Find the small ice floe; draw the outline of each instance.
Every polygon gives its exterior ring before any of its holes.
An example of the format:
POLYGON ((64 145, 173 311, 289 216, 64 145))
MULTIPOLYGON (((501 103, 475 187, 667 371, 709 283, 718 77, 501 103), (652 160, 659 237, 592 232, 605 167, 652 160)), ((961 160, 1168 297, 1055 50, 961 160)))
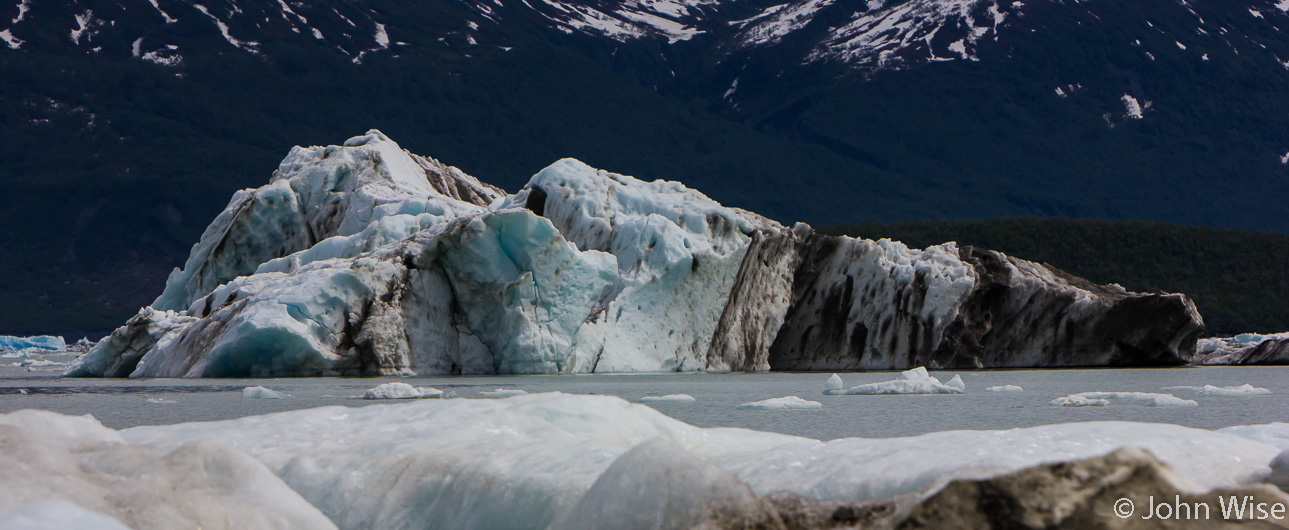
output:
POLYGON ((515 396, 526 395, 526 391, 518 389, 508 389, 498 388, 493 391, 484 391, 480 392, 480 397, 493 398, 506 398, 515 396))
POLYGON ((288 396, 286 394, 272 390, 262 386, 257 386, 253 387, 247 387, 242 390, 242 397, 246 399, 281 399, 288 396))
POLYGON ((1023 388, 1021 386, 1013 385, 1004 385, 987 387, 985 390, 991 392, 1023 392, 1023 388))
POLYGON ((1191 392, 1202 396, 1219 397, 1240 397, 1264 395, 1268 395, 1272 392, 1265 388, 1255 387, 1250 384, 1246 384, 1238 386, 1221 387, 1212 385, 1194 386, 1178 386, 1164 387, 1164 390, 1179 390, 1191 392))
POLYGON ((860 385, 846 389, 828 389, 823 392, 827 395, 881 395, 904 394, 961 394, 965 392, 965 384, 957 374, 948 384, 941 383, 937 378, 930 376, 924 367, 919 367, 914 369, 903 372, 900 379, 890 381, 860 385))
POLYGON ((414 387, 409 384, 401 382, 383 383, 372 389, 368 389, 362 397, 362 399, 412 399, 435 398, 443 397, 443 392, 437 389, 425 387, 414 387))
POLYGON ((44 359, 24 359, 23 361, 14 364, 14 366, 27 367, 41 367, 64 366, 68 363, 51 361, 44 359))
POLYGON ((773 398, 759 401, 740 404, 735 408, 745 410, 797 410, 822 409, 823 405, 818 402, 806 400, 796 396, 786 396, 788 397, 773 398))
POLYGON ((842 379, 839 375, 834 373, 827 380, 825 384, 825 390, 840 390, 844 388, 844 383, 842 379))
POLYGON ((1091 399, 1084 396, 1076 395, 1071 395, 1058 398, 1050 402, 1050 405, 1068 407, 1087 407, 1091 406, 1102 407, 1110 405, 1110 401, 1106 399, 1091 399))
POLYGON ((1112 402, 1159 407, 1185 407, 1198 406, 1197 401, 1182 399, 1170 394, 1134 392, 1084 392, 1062 397, 1052 401, 1050 405, 1065 406, 1107 406, 1112 402), (1100 401, 1105 402, 1100 404, 1094 403, 1100 401))
POLYGON ((153 398, 147 398, 146 401, 150 403, 157 404, 174 404, 178 401, 157 397, 153 398))
POLYGON ((695 398, 687 394, 668 394, 670 395, 654 396, 645 396, 640 399, 641 402, 696 402, 695 398))

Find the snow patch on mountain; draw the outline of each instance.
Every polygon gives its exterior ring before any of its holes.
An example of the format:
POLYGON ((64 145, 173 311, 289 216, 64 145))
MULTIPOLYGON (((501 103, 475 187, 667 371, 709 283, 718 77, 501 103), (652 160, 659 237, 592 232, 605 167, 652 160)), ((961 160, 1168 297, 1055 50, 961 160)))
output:
POLYGON ((1125 107, 1125 117, 1132 119, 1143 119, 1142 108, 1136 98, 1128 94, 1124 94, 1121 99, 1125 107))
POLYGON ((159 6, 158 0, 148 0, 151 5, 161 14, 166 24, 176 23, 178 20, 172 17, 159 6))
POLYGON ((92 10, 88 10, 74 16, 77 24, 77 28, 71 30, 69 35, 72 42, 77 45, 81 45, 81 39, 84 38, 86 43, 92 41, 97 32, 102 26, 110 24, 109 22, 94 16, 92 10))
POLYGON ((807 57, 807 61, 833 60, 871 67, 897 67, 904 62, 919 60, 975 59, 974 52, 977 43, 991 35, 995 40, 999 30, 1013 11, 1018 12, 1023 4, 1017 3, 1004 7, 996 0, 926 0, 905 2, 856 15, 854 20, 831 31, 828 37, 807 57), (938 44, 936 38, 942 31, 957 37, 948 39, 949 44, 938 44))
POLYGON ((30 0, 22 0, 16 7, 17 13, 11 21, 11 24, 17 24, 23 21, 27 12, 30 11, 30 0))
POLYGON ((258 49, 259 43, 252 41, 243 41, 235 38, 230 34, 229 27, 226 23, 214 15, 203 5, 194 3, 192 6, 203 14, 210 18, 218 28, 221 34, 225 40, 237 48, 250 53, 255 54, 259 53, 258 49))
POLYGON ((16 50, 20 48, 24 41, 13 36, 10 29, 0 30, 0 40, 3 40, 7 44, 10 49, 16 50))
POLYGON ((798 2, 783 4, 768 8, 760 14, 739 23, 752 23, 739 38, 740 47, 747 48, 776 43, 789 34, 803 27, 811 21, 814 13, 832 4, 836 0, 802 0, 798 2))
MULTIPOLYGON (((652 36, 662 36, 672 43, 690 39, 704 31, 695 27, 704 14, 702 8, 716 3, 720 0, 653 0, 607 3, 596 6, 556 0, 543 0, 535 6, 526 1, 522 2, 548 19, 556 28, 566 33, 579 32, 603 36, 622 42, 652 36)), ((476 5, 477 10, 484 11, 481 5, 476 5)))

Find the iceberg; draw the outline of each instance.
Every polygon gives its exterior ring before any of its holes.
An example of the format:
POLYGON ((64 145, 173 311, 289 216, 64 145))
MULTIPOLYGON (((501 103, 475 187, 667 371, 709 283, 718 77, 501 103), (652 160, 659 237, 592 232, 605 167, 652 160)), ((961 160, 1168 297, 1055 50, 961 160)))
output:
POLYGON ((796 396, 786 396, 788 397, 773 398, 740 404, 735 408, 745 410, 801 410, 822 409, 823 405, 818 402, 806 400, 796 396))
POLYGON ((890 381, 860 385, 846 389, 829 389, 824 391, 825 395, 884 395, 907 394, 961 394, 965 392, 965 384, 956 373, 950 384, 941 383, 937 378, 930 376, 925 367, 919 367, 914 369, 903 372, 900 379, 890 381))
POLYGON ((1173 407, 1180 406, 1184 407, 1199 406, 1196 401, 1179 398, 1171 394, 1132 392, 1084 392, 1058 398, 1050 403, 1054 405, 1065 406, 1106 406, 1112 402, 1159 407, 1173 407))
POLYGON ((491 398, 507 398, 516 396, 527 395, 526 391, 518 389, 510 389, 498 388, 493 391, 484 391, 480 392, 480 397, 491 398))
POLYGON ((1289 364, 1289 331, 1275 334, 1263 335, 1247 333, 1227 338, 1211 338, 1201 339, 1197 345, 1197 353, 1191 363, 1198 365, 1280 365, 1289 364))
POLYGON ((1003 385, 987 387, 985 390, 991 392, 1023 392, 1023 388, 1021 386, 1013 385, 1003 385))
POLYGON ((844 388, 844 383, 841 377, 837 374, 832 374, 825 383, 825 390, 839 390, 844 388))
POLYGON ((1248 383, 1237 386, 1231 386, 1223 387, 1211 385, 1195 386, 1180 386, 1164 387, 1163 390, 1180 390, 1189 391, 1202 396, 1233 397, 1242 397, 1264 395, 1268 395, 1272 392, 1268 389, 1259 387, 1255 387, 1248 383))
POLYGON ((292 148, 266 186, 238 191, 194 246, 182 268, 175 269, 158 298, 66 368, 67 376, 140 377, 244 377, 448 374, 552 374, 610 372, 863 369, 1183 364, 1190 361, 1203 320, 1183 295, 1129 293, 1116 286, 1099 286, 1046 266, 951 242, 919 250, 888 240, 875 241, 822 235, 801 222, 789 228, 754 213, 727 207, 675 181, 646 182, 564 158, 541 170, 512 196, 439 161, 409 153, 375 129, 337 146, 292 148))
POLYGON ((21 352, 28 351, 63 351, 67 349, 67 345, 62 337, 52 336, 42 336, 20 337, 0 335, 0 354, 21 352))
POLYGON ((679 402, 693 402, 697 401, 694 397, 687 394, 667 394, 669 395, 653 396, 645 396, 640 399, 640 402, 648 403, 651 402, 670 402, 674 403, 679 402))
POLYGON ((433 398, 442 397, 444 393, 437 389, 425 387, 414 387, 410 384, 399 382, 391 382, 379 385, 371 389, 366 390, 362 398, 370 400, 375 399, 412 399, 433 398))
POLYGON ((272 390, 262 386, 257 386, 253 387, 247 387, 242 389, 242 397, 248 399, 281 399, 289 396, 283 393, 272 390))

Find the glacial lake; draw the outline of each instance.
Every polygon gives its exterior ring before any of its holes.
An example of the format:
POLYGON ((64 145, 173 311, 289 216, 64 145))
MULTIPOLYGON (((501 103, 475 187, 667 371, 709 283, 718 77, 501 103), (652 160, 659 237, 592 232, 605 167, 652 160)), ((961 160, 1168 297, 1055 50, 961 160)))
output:
MULTIPOLYGON (((615 395, 634 402, 647 395, 689 394, 696 402, 654 402, 647 405, 687 423, 704 427, 739 427, 826 439, 849 437, 885 438, 961 429, 1001 429, 1080 421, 1115 420, 1169 423, 1209 429, 1231 426, 1289 421, 1289 367, 1195 367, 1191 368, 946 371, 931 372, 943 382, 960 373, 968 388, 963 395, 826 396, 821 393, 829 373, 642 374, 620 375, 382 377, 378 378, 187 379, 59 379, 57 367, 25 369, 13 366, 18 359, 0 359, 0 413, 32 407, 70 414, 91 414, 111 428, 224 419, 318 406, 364 406, 391 401, 354 399, 382 382, 401 381, 420 387, 434 387, 468 399, 499 388, 544 392, 615 395), (1055 398, 1089 390, 1169 393, 1199 402, 1198 407, 1156 407, 1117 402, 1105 407, 1061 407, 1048 404, 1055 398), (797 396, 824 404, 822 410, 738 410, 738 404, 783 396, 797 396), (1207 397, 1169 386, 1236 386, 1248 383, 1271 391, 1270 395, 1235 397, 1207 397), (242 387, 264 386, 291 396, 278 400, 242 398, 242 387), (987 386, 1019 385, 1024 392, 988 392, 987 386)), ((898 378, 899 372, 842 373, 846 387, 898 378)))

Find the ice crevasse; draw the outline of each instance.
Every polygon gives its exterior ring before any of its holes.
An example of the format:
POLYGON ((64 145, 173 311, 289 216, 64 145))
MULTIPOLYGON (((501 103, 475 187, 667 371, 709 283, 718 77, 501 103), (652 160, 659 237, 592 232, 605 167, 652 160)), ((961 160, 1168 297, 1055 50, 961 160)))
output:
POLYGON ((293 148, 265 187, 239 191, 205 231, 182 268, 172 273, 161 296, 70 366, 67 375, 123 377, 555 373, 801 369, 853 369, 1180 364, 1190 360, 1203 321, 1185 296, 1131 293, 1115 286, 1099 286, 1046 266, 952 243, 916 250, 890 240, 873 241, 823 235, 800 223, 790 228, 750 212, 727 207, 674 181, 646 182, 564 158, 539 172, 512 196, 436 160, 411 154, 376 130, 337 146, 293 148))

